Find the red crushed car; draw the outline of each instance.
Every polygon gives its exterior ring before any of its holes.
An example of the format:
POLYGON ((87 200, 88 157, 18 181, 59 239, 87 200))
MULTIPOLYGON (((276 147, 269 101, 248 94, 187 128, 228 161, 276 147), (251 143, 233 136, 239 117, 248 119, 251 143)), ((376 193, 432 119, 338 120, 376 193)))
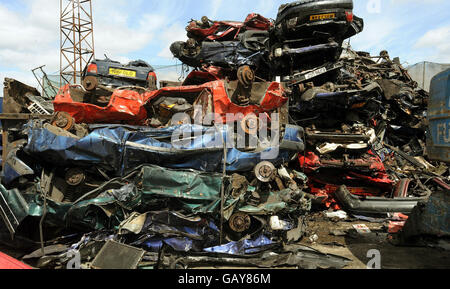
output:
POLYGON ((0 270, 10 270, 29 269, 33 269, 33 268, 9 256, 0 252, 0 270))
POLYGON ((307 152, 299 157, 300 166, 303 168, 309 179, 308 184, 312 194, 323 199, 323 204, 336 210, 341 209, 334 198, 334 195, 342 185, 346 185, 350 193, 359 196, 382 196, 393 190, 394 182, 390 178, 381 159, 369 150, 363 157, 356 159, 347 158, 345 159, 325 159, 318 156, 312 152, 307 152))
MULTIPOLYGON (((89 103, 75 101, 71 95, 76 92, 68 85, 62 88, 60 92, 55 98, 54 105, 56 112, 66 112, 78 123, 85 123, 89 124, 102 123, 114 124, 147 125, 147 120, 152 118, 155 111, 154 106, 156 101, 163 97, 179 100, 185 100, 191 105, 198 105, 204 108, 203 113, 216 113, 215 123, 223 123, 242 120, 242 118, 251 114, 258 115, 262 113, 269 113, 281 107, 287 103, 288 99, 285 95, 285 90, 282 84, 277 82, 254 82, 245 105, 241 105, 242 99, 236 100, 241 97, 238 81, 219 80, 217 76, 210 72, 194 71, 187 78, 182 87, 165 87, 158 90, 141 93, 130 90, 115 90, 111 96, 108 104, 104 107, 89 103), (235 118, 227 119, 227 114, 234 114, 235 118)), ((173 105, 169 105, 168 109, 176 104, 176 101, 173 105)))
POLYGON ((268 31, 274 24, 268 19, 256 13, 253 13, 248 15, 244 22, 228 21, 211 21, 206 17, 202 17, 201 21, 192 20, 186 28, 189 37, 201 42, 202 40, 213 41, 220 41, 233 40, 242 32, 249 30, 255 30, 268 31))
POLYGON ((141 125, 147 118, 147 112, 144 106, 144 95, 135 91, 127 90, 115 90, 111 96, 108 104, 104 107, 89 103, 79 102, 75 101, 72 93, 75 93, 74 87, 67 85, 60 89, 59 93, 55 98, 54 103, 55 112, 66 112, 72 116, 76 123, 85 123, 89 124, 98 123, 107 123, 109 124, 124 123, 132 125, 141 125))
MULTIPOLYGON (((251 94, 254 101, 245 106, 236 104, 235 97, 236 87, 237 81, 231 82, 223 80, 217 80, 208 82, 198 85, 193 85, 177 87, 167 87, 146 94, 146 100, 150 103, 156 101, 159 97, 180 96, 188 98, 189 96, 194 97, 190 100, 197 105, 202 106, 204 114, 208 113, 212 113, 216 114, 215 123, 224 123, 238 121, 242 120, 245 116, 253 114, 258 115, 262 113, 269 113, 281 107, 287 103, 288 99, 285 95, 285 91, 281 83, 277 82, 259 83, 254 83, 254 88, 256 92, 251 94), (233 114, 234 118, 227 118, 227 114, 233 114)), ((199 76, 198 71, 194 75, 199 76)))

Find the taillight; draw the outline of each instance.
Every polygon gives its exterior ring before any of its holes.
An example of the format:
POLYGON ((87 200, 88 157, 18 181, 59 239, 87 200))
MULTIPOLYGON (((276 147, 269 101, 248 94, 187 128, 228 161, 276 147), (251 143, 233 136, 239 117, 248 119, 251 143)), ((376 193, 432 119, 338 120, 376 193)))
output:
POLYGON ((155 72, 154 72, 149 72, 148 75, 147 80, 154 80, 156 84, 157 79, 156 74, 155 72))
POLYGON ((89 72, 87 73, 92 73, 96 74, 98 73, 98 69, 96 64, 90 64, 88 67, 87 71, 89 72))
POLYGON ((148 74, 147 81, 147 85, 150 90, 156 90, 157 88, 157 80, 156 73, 154 72, 149 72, 148 74))
POLYGON ((353 22, 353 13, 351 12, 346 12, 346 18, 348 22, 353 22))

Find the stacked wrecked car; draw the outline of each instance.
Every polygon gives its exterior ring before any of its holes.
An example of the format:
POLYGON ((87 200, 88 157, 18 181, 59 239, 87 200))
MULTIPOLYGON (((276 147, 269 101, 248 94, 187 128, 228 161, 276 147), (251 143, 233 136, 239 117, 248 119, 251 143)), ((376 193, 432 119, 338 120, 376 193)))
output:
POLYGON ((213 21, 206 17, 190 22, 187 28, 189 41, 172 43, 171 50, 176 58, 193 69, 180 86, 159 88, 134 86, 113 89, 88 83, 62 86, 45 114, 29 110, 32 101, 43 107, 37 91, 11 79, 5 79, 5 101, 13 103, 15 117, 3 118, 4 137, 3 174, 0 189, 0 208, 3 221, 2 240, 28 253, 23 259, 34 266, 42 268, 66 268, 75 254, 79 254, 83 268, 186 268, 211 265, 258 267, 343 268, 351 261, 343 257, 324 254, 298 243, 308 234, 307 217, 313 212, 327 210, 343 210, 352 215, 385 217, 390 213, 411 214, 418 204, 428 202, 437 192, 448 189, 449 170, 446 165, 428 160, 425 147, 427 126, 426 115, 428 93, 418 88, 397 59, 391 59, 385 50, 378 57, 353 50, 343 41, 363 31, 363 20, 353 15, 353 1, 299 1, 281 6, 276 21, 251 13, 243 22, 213 21), (130 256, 126 263, 107 258, 119 253, 130 256))

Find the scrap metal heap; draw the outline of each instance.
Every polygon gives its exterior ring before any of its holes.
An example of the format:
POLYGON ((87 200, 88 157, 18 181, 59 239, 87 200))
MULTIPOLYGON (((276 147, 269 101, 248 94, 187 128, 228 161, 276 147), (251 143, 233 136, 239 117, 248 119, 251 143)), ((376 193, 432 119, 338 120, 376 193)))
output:
MULTIPOLYGON (((429 94, 417 87, 397 58, 392 60, 385 50, 375 57, 363 52, 354 51, 343 41, 363 30, 363 20, 353 15, 352 1, 337 1, 343 6, 334 6, 334 20, 320 18, 322 25, 302 23, 304 17, 317 9, 300 1, 282 6, 275 22, 256 14, 250 14, 244 22, 193 20, 187 28, 189 40, 171 45, 173 55, 194 69, 181 86, 149 90, 138 88, 87 91, 79 86, 66 85, 60 89, 46 118, 34 115, 12 124, 5 120, 7 135, 4 151, 2 184, 0 188, 0 210, 3 222, 0 226, 1 241, 28 253, 22 260, 39 268, 65 268, 76 252, 80 253, 83 266, 94 268, 187 268, 209 265, 259 267, 344 268, 351 260, 338 256, 324 254, 299 244, 308 234, 307 218, 313 211, 344 209, 349 215, 387 217, 389 213, 411 214, 416 206, 433 198, 441 190, 448 190, 449 172, 447 165, 428 161, 425 147, 427 126, 426 113, 429 94), (266 123, 270 135, 257 135, 261 123, 266 123), (120 253, 129 256, 126 261, 113 259, 120 253), (278 151, 273 158, 265 158, 273 150, 278 151), (273 81, 276 76, 282 77, 282 82, 273 81)), ((32 113, 31 102, 39 102, 38 93, 14 80, 5 79, 5 99, 22 109, 6 113, 32 113)))

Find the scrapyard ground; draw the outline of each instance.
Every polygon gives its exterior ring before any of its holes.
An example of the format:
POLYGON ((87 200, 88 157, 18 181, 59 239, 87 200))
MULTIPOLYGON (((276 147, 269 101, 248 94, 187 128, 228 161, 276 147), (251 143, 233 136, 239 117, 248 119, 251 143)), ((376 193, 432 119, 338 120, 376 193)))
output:
MULTIPOLYGON (((319 215, 317 218, 308 222, 309 227, 307 231, 314 232, 319 236, 317 243, 311 244, 308 237, 303 239, 300 244, 310 247, 326 254, 331 254, 341 256, 349 259, 353 261, 343 269, 367 269, 367 263, 371 260, 366 256, 369 250, 379 250, 381 254, 381 269, 450 269, 450 252, 439 248, 421 247, 405 247, 395 246, 389 243, 387 234, 383 224, 355 221, 340 221, 336 222, 325 218, 319 215), (352 227, 356 224, 365 224, 373 232, 363 235, 359 235, 352 227), (347 236, 334 236, 329 232, 336 231, 348 231, 347 236)), ((213 267, 220 269, 237 269, 229 267, 213 267)), ((200 269, 210 269, 205 266, 200 269)))
MULTIPOLYGON (((341 256, 349 259, 353 261, 343 269, 351 269, 356 270, 363 269, 367 269, 367 263, 371 260, 367 256, 367 252, 374 249, 380 251, 381 255, 381 269, 408 269, 412 270, 419 269, 450 269, 450 252, 437 248, 415 247, 398 247, 389 243, 387 239, 388 235, 383 228, 382 224, 365 223, 360 221, 346 222, 335 222, 327 220, 318 220, 309 222, 310 229, 315 231, 319 238, 317 242, 313 244, 306 238, 299 243, 317 250, 323 253, 341 256), (366 224, 372 232, 365 235, 360 235, 355 231, 351 231, 354 224, 366 224), (329 233, 334 230, 348 230, 354 234, 350 233, 346 236, 334 236, 329 233)), ((202 267, 197 269, 242 269, 242 267, 237 268, 233 267, 202 267)), ((288 267, 284 269, 293 269, 288 267)))
POLYGON ((308 245, 324 253, 337 255, 351 259, 352 263, 344 269, 367 269, 367 263, 372 259, 367 257, 368 251, 373 249, 381 251, 381 269, 450 269, 450 252, 437 248, 415 247, 400 247, 390 244, 384 224, 361 222, 362 221, 342 222, 335 222, 323 219, 314 221, 309 223, 309 230, 315 231, 319 238, 316 244, 311 245, 306 239, 301 242, 305 245, 308 245), (352 227, 356 224, 365 224, 372 232, 368 234, 360 235, 352 227), (347 236, 334 236, 330 234, 333 230, 348 231, 347 236))
MULTIPOLYGON (((316 234, 318 237, 317 242, 313 243, 306 236, 299 244, 311 247, 323 253, 341 256, 352 260, 345 269, 367 269, 367 263, 372 259, 366 256, 369 250, 378 250, 381 254, 381 269, 450 269, 450 252, 441 248, 423 247, 415 247, 395 246, 388 241, 388 234, 382 223, 377 223, 363 222, 358 220, 342 221, 332 220, 322 216, 321 213, 316 213, 308 222, 308 230, 310 235, 316 234), (352 227, 357 224, 365 224, 371 231, 371 233, 360 235, 352 227), (346 236, 335 236, 330 232, 346 232, 346 236)), ((23 256, 20 252, 0 244, 0 251, 18 259, 23 256)), ((197 267, 194 269, 253 269, 250 267, 226 267, 219 266, 215 267, 197 267)), ((283 269, 291 269, 293 268, 287 267, 283 269)))

